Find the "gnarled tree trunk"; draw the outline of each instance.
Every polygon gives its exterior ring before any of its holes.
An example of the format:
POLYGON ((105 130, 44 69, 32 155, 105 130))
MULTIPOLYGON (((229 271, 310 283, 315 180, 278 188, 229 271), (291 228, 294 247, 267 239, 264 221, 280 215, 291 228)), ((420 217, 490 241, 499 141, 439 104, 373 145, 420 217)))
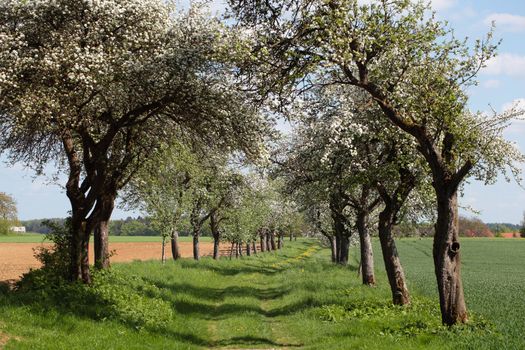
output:
MULTIPOLYGON (((389 193, 386 186, 379 182, 375 185, 378 191, 384 204, 384 208, 379 215, 378 232, 382 250, 383 259, 392 294, 393 305, 405 305, 410 303, 410 297, 405 276, 400 260, 392 232, 392 228, 396 223, 398 214, 413 189, 416 185, 416 178, 409 168, 400 166, 398 170, 400 177, 394 192, 389 193)), ((393 152, 397 151, 394 148, 393 152)))
POLYGON ((88 202, 80 186, 80 176, 82 171, 82 167, 79 155, 75 149, 73 138, 69 132, 64 132, 62 139, 63 146, 66 153, 69 167, 69 171, 68 180, 66 184, 66 194, 70 202, 72 211, 71 222, 70 263, 69 264, 69 277, 71 281, 81 280, 85 283, 91 283, 91 278, 89 268, 89 242, 90 228, 87 228, 87 223, 85 218, 91 209, 92 203, 88 202))
POLYGON ((392 294, 393 304, 398 305, 405 305, 410 303, 410 298, 403 269, 399 257, 392 233, 392 224, 394 221, 394 214, 391 209, 387 204, 385 208, 379 215, 379 227, 378 229, 384 263, 392 294))
POLYGON ((468 318, 460 271, 461 260, 460 259, 460 248, 458 228, 458 219, 457 192, 455 188, 449 190, 446 186, 435 190, 438 196, 438 214, 433 245, 433 255, 439 295, 440 299, 440 306, 443 324, 450 325, 467 322, 468 318))
POLYGON ((94 247, 95 267, 101 269, 105 269, 110 266, 109 237, 109 221, 114 208, 116 193, 106 193, 97 198, 97 203, 94 210, 95 215, 93 216, 94 224, 94 247))

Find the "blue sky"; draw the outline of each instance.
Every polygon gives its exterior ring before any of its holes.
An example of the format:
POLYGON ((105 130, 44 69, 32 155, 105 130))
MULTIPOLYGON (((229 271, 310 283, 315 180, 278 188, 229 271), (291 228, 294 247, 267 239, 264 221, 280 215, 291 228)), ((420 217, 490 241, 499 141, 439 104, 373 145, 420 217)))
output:
MULTIPOLYGON (((459 37, 468 37, 473 40, 484 36, 489 29, 492 21, 496 22, 495 39, 502 39, 502 43, 498 50, 499 54, 479 76, 480 85, 470 90, 471 109, 484 111, 493 108, 500 111, 514 101, 522 101, 525 107, 525 1, 519 0, 482 1, 478 0, 433 0, 433 5, 440 19, 446 19, 459 37)), ((0 161, 0 192, 6 192, 14 196, 17 201, 20 219, 27 219, 53 217, 64 217, 68 211, 69 205, 62 187, 45 177, 34 178, 32 170, 25 169, 20 165, 9 166, 0 161)), ((503 179, 493 186, 485 186, 481 183, 473 182, 465 186, 464 195, 460 199, 460 205, 472 208, 480 212, 479 217, 486 222, 504 222, 519 223, 522 219, 525 208, 525 190, 515 183, 507 183, 503 179)), ((514 122, 506 132, 506 138, 517 143, 520 149, 525 153, 525 122, 514 122)), ((135 214, 116 209, 113 218, 120 218, 135 214)), ((220 10, 223 6, 219 1, 212 5, 212 11, 220 10)), ((53 169, 49 168, 49 173, 53 176, 53 169)), ((59 183, 64 183, 64 179, 59 179, 59 183)), ((461 210, 469 215, 474 214, 461 210)))

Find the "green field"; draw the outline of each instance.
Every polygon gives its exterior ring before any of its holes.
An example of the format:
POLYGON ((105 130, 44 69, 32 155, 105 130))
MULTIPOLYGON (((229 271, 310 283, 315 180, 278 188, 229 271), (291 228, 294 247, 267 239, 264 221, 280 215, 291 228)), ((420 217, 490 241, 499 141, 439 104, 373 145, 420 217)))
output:
POLYGON ((197 262, 188 259, 162 265, 157 261, 114 264, 113 272, 99 275, 94 287, 76 286, 45 287, 45 291, 39 290, 0 294, 0 342, 10 339, 5 349, 257 349, 525 349, 525 308, 523 264, 525 260, 525 240, 505 240, 475 239, 463 240, 463 273, 472 322, 467 326, 447 328, 440 325, 432 267, 430 240, 403 239, 399 243, 400 254, 406 268, 413 297, 413 305, 405 309, 390 306, 390 296, 377 245, 375 250, 378 275, 378 288, 362 287, 356 275, 355 257, 350 267, 333 266, 328 261, 328 251, 309 241, 288 243, 284 251, 231 261, 226 259, 217 262, 207 258, 197 262))
MULTIPOLYGON (((45 237, 43 234, 31 233, 25 233, 27 234, 22 234, 3 236, 0 235, 0 243, 40 243, 45 241, 45 237)), ((163 239, 159 236, 110 236, 109 238, 110 242, 161 242, 163 239)), ((192 242, 192 237, 187 236, 185 237, 181 237, 179 238, 181 242, 192 242)), ((206 242, 210 242, 212 237, 201 237, 199 241, 206 242)))

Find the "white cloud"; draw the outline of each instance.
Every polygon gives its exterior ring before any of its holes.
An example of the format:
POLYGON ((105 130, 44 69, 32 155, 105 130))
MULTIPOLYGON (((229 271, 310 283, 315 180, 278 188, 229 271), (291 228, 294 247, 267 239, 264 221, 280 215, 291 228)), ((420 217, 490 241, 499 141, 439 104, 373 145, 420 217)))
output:
POLYGON ((456 21, 464 20, 473 18, 477 16, 479 16, 478 15, 477 11, 473 8, 469 6, 462 8, 458 9, 458 8, 454 9, 454 11, 449 11, 447 14, 447 18, 456 21))
POLYGON ((483 81, 481 84, 482 87, 488 89, 496 89, 500 87, 501 85, 501 81, 496 79, 488 79, 490 80, 483 81))
POLYGON ((525 56, 507 53, 499 55, 492 59, 487 63, 487 67, 483 68, 483 73, 489 75, 505 75, 515 77, 525 77, 525 56))
POLYGON ((456 0, 431 0, 433 9, 438 10, 436 11, 443 10, 450 8, 454 6, 456 2, 456 0))
POLYGON ((493 21, 495 24, 497 29, 504 31, 512 32, 516 32, 525 31, 525 16, 516 15, 505 13, 493 13, 485 18, 484 23, 490 25, 493 21))

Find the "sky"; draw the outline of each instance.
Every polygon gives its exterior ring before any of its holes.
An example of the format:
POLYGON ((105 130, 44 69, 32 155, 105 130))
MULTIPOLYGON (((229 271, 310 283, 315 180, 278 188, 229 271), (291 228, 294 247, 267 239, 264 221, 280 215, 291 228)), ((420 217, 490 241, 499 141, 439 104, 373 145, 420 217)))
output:
MULTIPOLYGON (((492 109, 501 111, 509 107, 512 103, 520 101, 525 106, 525 0, 433 0, 432 4, 437 13, 438 18, 448 21, 458 37, 468 37, 470 43, 479 38, 483 38, 490 29, 492 21, 496 25, 494 36, 496 40, 502 40, 498 50, 498 54, 479 75, 479 85, 469 90, 471 110, 488 111, 492 109)), ((4 163, 5 157, 0 157, 0 192, 6 192, 14 197, 18 205, 19 216, 21 220, 57 217, 66 217, 69 205, 62 185, 66 182, 62 176, 56 184, 50 177, 35 177, 33 172, 19 164, 11 165, 4 163)), ((477 216, 486 222, 506 222, 518 224, 522 220, 525 209, 525 190, 514 182, 507 183, 502 177, 496 184, 489 186, 473 181, 465 185, 460 201, 461 211, 466 216, 477 216)), ((521 151, 525 153, 525 121, 516 121, 505 131, 505 137, 510 140, 516 142, 521 151)), ((116 209, 112 218, 124 218, 128 216, 136 216, 138 213, 116 209)), ((220 11, 225 7, 221 1, 217 1, 212 4, 212 12, 220 11)), ((50 166, 47 171, 52 176, 54 172, 50 166)))

